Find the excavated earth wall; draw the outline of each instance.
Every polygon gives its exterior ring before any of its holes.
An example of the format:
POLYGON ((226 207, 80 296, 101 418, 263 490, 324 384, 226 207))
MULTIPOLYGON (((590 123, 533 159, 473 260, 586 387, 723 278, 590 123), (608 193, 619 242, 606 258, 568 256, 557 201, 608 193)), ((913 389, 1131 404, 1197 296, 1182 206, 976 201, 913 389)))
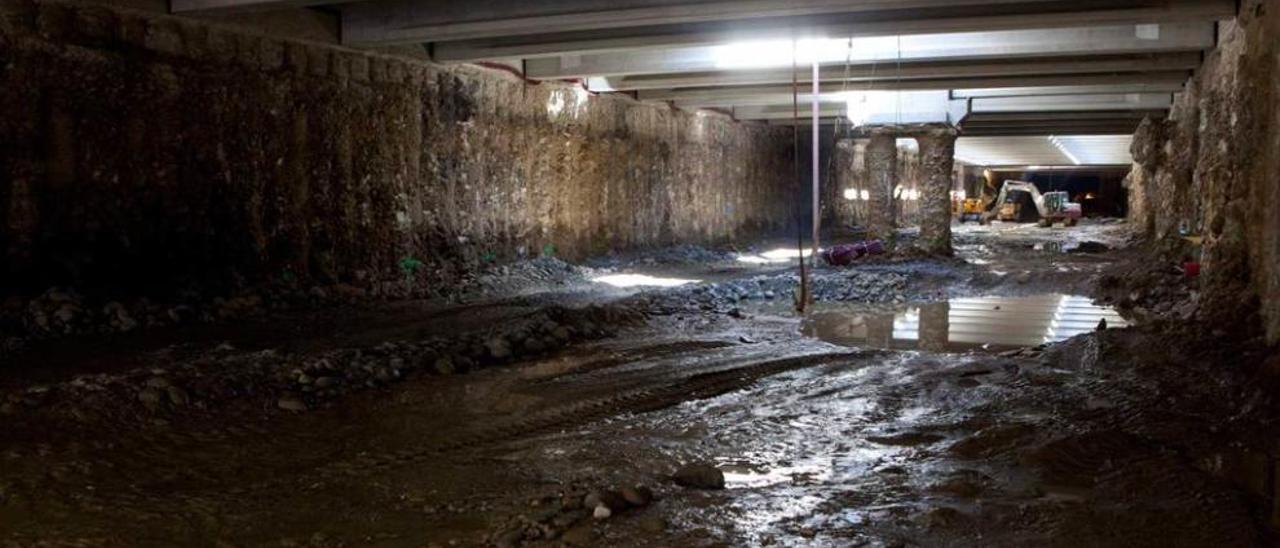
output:
POLYGON ((1202 236, 1202 309, 1211 317, 1233 324, 1246 320, 1249 309, 1261 311, 1261 322, 1271 343, 1280 342, 1280 0, 1250 0, 1243 2, 1236 22, 1221 24, 1220 43, 1175 102, 1169 121, 1145 121, 1134 142, 1135 165, 1129 177, 1131 210, 1135 223, 1156 240, 1178 239, 1183 232, 1202 236))
POLYGON ((714 243, 784 228, 792 222, 790 131, 636 102, 623 96, 596 96, 568 83, 530 83, 500 71, 427 62, 253 34, 214 24, 107 6, 44 0, 0 0, 0 294, 30 294, 55 285, 136 294, 214 287, 222 291, 282 280, 306 285, 349 284, 368 289, 399 288, 407 274, 423 281, 413 287, 446 288, 479 263, 545 254, 574 258, 614 250, 674 243, 714 243))

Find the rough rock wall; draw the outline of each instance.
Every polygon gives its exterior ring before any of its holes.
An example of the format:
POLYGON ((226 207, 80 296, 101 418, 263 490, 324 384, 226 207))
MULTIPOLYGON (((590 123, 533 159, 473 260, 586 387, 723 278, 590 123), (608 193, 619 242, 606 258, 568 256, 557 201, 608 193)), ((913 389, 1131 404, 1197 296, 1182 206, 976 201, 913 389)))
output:
POLYGON ((531 85, 503 73, 467 67, 450 67, 309 43, 284 41, 182 19, 104 7, 42 0, 0 0, 0 293, 41 289, 57 284, 135 290, 210 284, 237 286, 279 279, 363 285, 401 277, 397 262, 409 256, 425 263, 416 273, 433 287, 444 287, 477 262, 547 252, 574 257, 615 249, 677 242, 715 242, 782 227, 790 222, 790 131, 637 103, 620 96, 594 96, 566 84, 531 85))
POLYGON ((1147 118, 1137 127, 1131 147, 1131 154, 1134 159, 1132 168, 1124 183, 1129 190, 1129 217, 1132 222, 1145 235, 1150 237, 1156 234, 1157 202, 1157 173, 1164 163, 1165 124, 1163 120, 1147 118))
POLYGON ((1204 237, 1202 252, 1202 309, 1209 317, 1240 324, 1247 310, 1260 309, 1269 341, 1280 342, 1280 91, 1280 0, 1249 0, 1242 3, 1239 18, 1220 29, 1220 43, 1175 102, 1169 120, 1158 129, 1141 130, 1134 148, 1138 162, 1130 176, 1130 208, 1139 224, 1155 239, 1177 238, 1181 227, 1204 237), (1158 154, 1149 150, 1156 141, 1162 145, 1158 154))

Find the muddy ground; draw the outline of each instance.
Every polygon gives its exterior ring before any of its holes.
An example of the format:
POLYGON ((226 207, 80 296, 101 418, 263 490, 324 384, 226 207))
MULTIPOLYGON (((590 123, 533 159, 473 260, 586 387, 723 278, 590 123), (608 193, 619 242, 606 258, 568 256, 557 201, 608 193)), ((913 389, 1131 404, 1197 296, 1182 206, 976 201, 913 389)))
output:
POLYGON ((1116 268, 1138 259, 1124 224, 1091 222, 1071 229, 998 224, 957 228, 955 259, 872 257, 847 268, 822 267, 812 274, 816 302, 805 316, 793 312, 794 261, 763 258, 779 241, 739 250, 682 248, 595 259, 580 267, 553 262, 501 267, 478 278, 486 289, 464 303, 427 301, 274 313, 238 322, 23 341, 5 356, 0 382, 0 544, 24 546, 1271 546, 1278 433, 1269 385, 1253 375, 1270 354, 1248 330, 1195 323, 1194 308, 1119 292, 1116 268), (623 274, 695 282, 668 288, 616 287, 594 280, 623 274))

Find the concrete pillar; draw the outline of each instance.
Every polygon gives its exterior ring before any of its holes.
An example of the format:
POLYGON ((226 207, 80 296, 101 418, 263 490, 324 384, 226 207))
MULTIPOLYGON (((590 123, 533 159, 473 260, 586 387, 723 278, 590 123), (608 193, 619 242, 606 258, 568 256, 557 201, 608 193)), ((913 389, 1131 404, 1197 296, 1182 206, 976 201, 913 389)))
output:
POLYGON ((867 188, 865 152, 866 148, 865 141, 848 138, 842 138, 836 142, 834 151, 832 185, 823 192, 823 223, 837 234, 842 234, 846 228, 854 224, 865 224, 865 209, 860 192, 867 188), (853 200, 846 196, 846 191, 853 191, 853 200))
POLYGON ((895 236, 894 231, 896 224, 893 189, 897 179, 897 149, 895 136, 889 132, 877 132, 872 135, 866 150, 866 169, 869 179, 866 224, 869 238, 879 238, 891 244, 895 236))
POLYGON ((920 236, 916 246, 926 253, 940 255, 952 255, 951 228, 952 217, 950 192, 953 185, 953 173, 956 133, 953 128, 929 130, 916 135, 921 159, 922 183, 920 202, 920 236))

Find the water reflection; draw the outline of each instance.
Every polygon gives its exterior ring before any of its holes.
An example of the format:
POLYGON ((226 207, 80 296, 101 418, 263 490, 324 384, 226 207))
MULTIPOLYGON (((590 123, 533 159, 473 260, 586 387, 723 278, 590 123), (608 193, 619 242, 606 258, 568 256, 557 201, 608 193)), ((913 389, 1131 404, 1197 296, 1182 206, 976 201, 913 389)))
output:
POLYGON ((894 311, 874 311, 844 306, 821 307, 802 322, 802 332, 806 335, 841 345, 936 351, 965 351, 978 348, 1003 349, 1030 346, 1062 340, 1094 330, 1104 318, 1109 328, 1129 325, 1114 309, 1095 305, 1086 297, 1050 294, 1030 297, 992 297, 962 298, 894 311))

